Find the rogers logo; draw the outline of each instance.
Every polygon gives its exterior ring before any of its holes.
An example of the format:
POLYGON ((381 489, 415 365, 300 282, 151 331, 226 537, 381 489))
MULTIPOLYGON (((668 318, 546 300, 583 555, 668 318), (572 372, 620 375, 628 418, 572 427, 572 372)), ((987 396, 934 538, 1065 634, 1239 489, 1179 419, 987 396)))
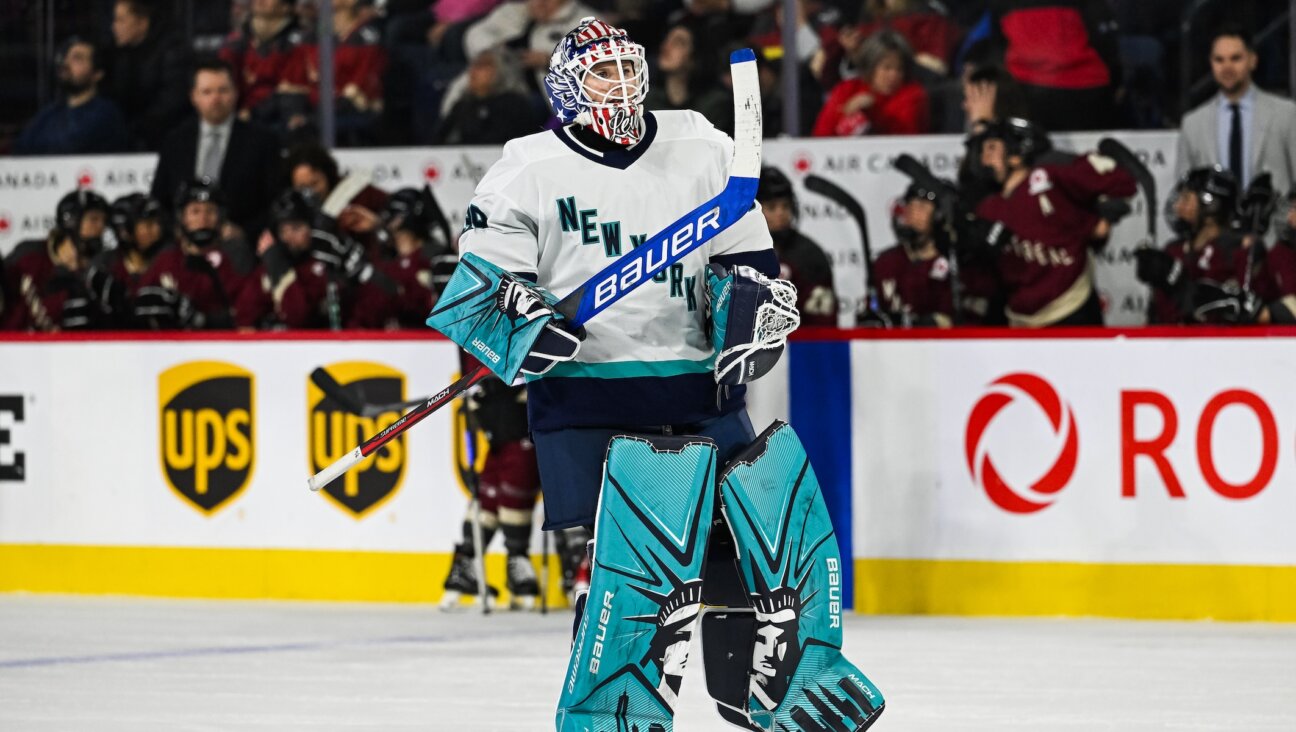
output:
POLYGON ((969 415, 965 439, 966 460, 973 480, 997 506, 1010 513, 1025 514, 1037 512, 1051 505, 1059 491, 1065 487, 1075 471, 1078 452, 1078 439, 1074 416, 1069 404, 1065 404, 1051 384, 1039 376, 1027 373, 1014 373, 999 378, 989 385, 990 390, 976 404, 969 415), (1006 482, 995 467, 983 438, 987 429, 997 415, 1020 397, 1032 400, 1047 417, 1055 436, 1062 436, 1063 447, 1050 468, 1025 490, 1015 489, 1006 482))

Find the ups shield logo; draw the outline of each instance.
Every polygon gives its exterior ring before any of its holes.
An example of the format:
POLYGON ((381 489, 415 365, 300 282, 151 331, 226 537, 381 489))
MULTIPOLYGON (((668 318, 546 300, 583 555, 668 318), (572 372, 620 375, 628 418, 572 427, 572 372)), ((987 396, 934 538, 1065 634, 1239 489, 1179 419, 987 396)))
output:
POLYGON ((163 473, 170 487, 184 499, 209 515, 225 505, 249 483, 254 463, 254 386, 252 373, 228 363, 204 361, 178 365, 159 375, 160 438, 163 473))
MULTIPOLYGON (((372 418, 350 413, 308 380, 307 389, 309 461, 311 472, 318 472, 352 450, 364 440, 389 426, 402 416, 398 411, 385 412, 372 418)), ((406 462, 406 437, 402 435, 388 443, 353 469, 323 489, 328 499, 359 519, 394 495, 403 480, 406 462)), ((366 362, 344 362, 324 366, 341 386, 363 402, 380 404, 405 402, 403 373, 379 364, 366 362)))

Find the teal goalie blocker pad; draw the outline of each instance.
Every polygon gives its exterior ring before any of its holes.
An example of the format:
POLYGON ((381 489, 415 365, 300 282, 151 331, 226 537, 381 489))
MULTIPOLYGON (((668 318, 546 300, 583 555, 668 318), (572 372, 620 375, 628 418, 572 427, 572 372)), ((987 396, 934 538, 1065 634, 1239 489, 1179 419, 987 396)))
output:
POLYGON ((670 732, 673 725, 673 708, 683 676, 692 635, 701 607, 703 570, 715 501, 716 447, 706 438, 617 436, 609 446, 595 530, 595 546, 590 592, 574 643, 557 713, 558 732, 670 732))
POLYGON ((507 383, 512 383, 547 326, 558 315, 553 307, 558 299, 546 290, 522 279, 471 253, 466 253, 463 257, 426 321, 427 325, 444 334, 507 383))
POLYGON ((749 729, 770 732, 857 732, 868 728, 883 710, 884 698, 876 686, 842 655, 841 557, 830 518, 804 449, 790 425, 777 421, 731 462, 720 480, 722 510, 734 535, 740 571, 754 610, 754 642, 746 708, 740 716, 721 705, 721 715, 737 724, 745 716, 749 729))

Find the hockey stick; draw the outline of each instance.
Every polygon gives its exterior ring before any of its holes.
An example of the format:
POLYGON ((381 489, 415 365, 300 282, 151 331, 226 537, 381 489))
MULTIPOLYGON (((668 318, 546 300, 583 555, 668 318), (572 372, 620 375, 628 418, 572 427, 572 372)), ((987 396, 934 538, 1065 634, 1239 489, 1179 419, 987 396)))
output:
POLYGON ((1156 247, 1157 243, 1157 228, 1156 187, 1155 180, 1149 170, 1127 146, 1113 138, 1104 138, 1099 141, 1097 149, 1100 154, 1110 158, 1132 175, 1143 192, 1145 201, 1148 238, 1148 246, 1156 247))
MULTIPOLYGON (((559 301, 556 308, 576 326, 581 325, 672 264, 686 256, 738 221, 752 209, 760 172, 762 127, 760 91, 754 52, 750 49, 740 49, 730 54, 735 118, 734 153, 726 186, 718 195, 683 216, 636 248, 619 258, 559 301)), ((311 490, 319 490, 456 397, 492 373, 479 366, 404 415, 395 422, 310 478, 307 483, 311 490)))
POLYGON ((464 421, 465 445, 465 453, 467 460, 467 466, 463 471, 472 492, 472 501, 470 509, 470 520, 472 528, 479 598, 483 615, 490 614, 490 598, 485 575, 485 556, 486 548, 484 544, 481 513, 480 478, 476 471, 476 432, 473 428, 465 404, 460 413, 464 421))
POLYGON ((957 255, 952 246, 954 237, 953 228, 956 212, 956 203, 954 192, 949 190, 947 185, 933 174, 928 167, 909 154, 905 153, 896 158, 894 166, 897 170, 925 189, 939 195, 935 205, 939 208, 946 226, 951 246, 947 256, 950 278, 950 286, 953 308, 952 318, 955 325, 961 324, 962 287, 957 255))
POLYGON ((426 397, 407 401, 387 403, 376 403, 365 401, 363 391, 354 396, 344 387, 323 367, 317 367, 310 375, 310 379, 325 396, 331 398, 345 411, 368 418, 373 418, 387 412, 402 411, 421 405, 427 401, 426 397))
POLYGON ((854 220, 860 232, 865 271, 865 286, 866 312, 880 312, 878 300, 878 289, 876 283, 866 214, 861 204, 846 190, 822 177, 815 174, 809 174, 803 182, 807 189, 827 198, 846 210, 848 215, 854 220))

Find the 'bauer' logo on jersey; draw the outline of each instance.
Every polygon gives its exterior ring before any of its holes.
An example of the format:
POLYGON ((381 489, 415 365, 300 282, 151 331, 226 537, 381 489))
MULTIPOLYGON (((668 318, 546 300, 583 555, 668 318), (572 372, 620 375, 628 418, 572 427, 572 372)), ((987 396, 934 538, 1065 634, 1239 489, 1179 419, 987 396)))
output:
POLYGON ((254 451, 254 392, 253 375, 240 367, 223 362, 203 361, 178 365, 159 375, 160 446, 164 477, 171 488, 188 502, 208 514, 225 505, 248 484, 253 469, 254 451))
MULTIPOLYGON (((312 472, 318 472, 349 452, 359 443, 385 429, 400 418, 401 412, 390 411, 371 418, 350 413, 308 380, 307 386, 309 463, 312 472)), ((387 443, 340 479, 334 481, 322 490, 329 500, 359 519, 395 494, 402 482, 406 463, 406 437, 402 435, 387 443)), ((397 403, 405 400, 403 374, 384 365, 364 362, 344 362, 325 366, 326 370, 361 403, 397 403)))

